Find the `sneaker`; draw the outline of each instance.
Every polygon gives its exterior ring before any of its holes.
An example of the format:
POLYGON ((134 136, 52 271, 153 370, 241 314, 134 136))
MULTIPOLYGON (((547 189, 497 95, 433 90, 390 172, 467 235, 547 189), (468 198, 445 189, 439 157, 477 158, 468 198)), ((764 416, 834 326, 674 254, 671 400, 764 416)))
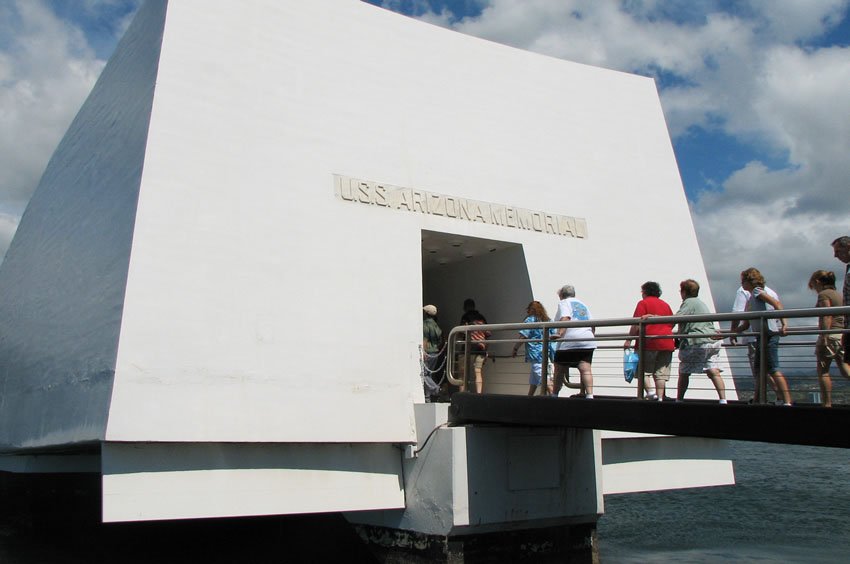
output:
POLYGON ((654 401, 658 401, 659 398, 658 397, 656 394, 646 395, 645 398, 647 400, 654 401))

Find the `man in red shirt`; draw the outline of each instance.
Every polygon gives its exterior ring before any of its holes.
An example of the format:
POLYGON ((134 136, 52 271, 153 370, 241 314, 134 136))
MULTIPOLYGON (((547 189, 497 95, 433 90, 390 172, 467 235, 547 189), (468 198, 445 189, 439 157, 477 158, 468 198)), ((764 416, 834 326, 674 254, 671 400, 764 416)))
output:
MULTIPOLYGON (((669 379, 672 356, 675 346, 672 336, 674 324, 662 323, 657 324, 646 324, 645 332, 647 337, 643 352, 644 390, 647 399, 662 401, 665 397, 666 383, 669 379), (669 338, 658 338, 663 335, 669 338)), ((673 316, 672 309, 666 302, 660 299, 661 291, 660 285, 656 282, 648 281, 641 286, 642 299, 637 303, 633 316, 644 319, 654 316, 673 316)), ((636 336, 640 333, 637 325, 632 325, 629 335, 636 336)), ((624 344, 625 349, 630 347, 632 339, 628 338, 624 344)))

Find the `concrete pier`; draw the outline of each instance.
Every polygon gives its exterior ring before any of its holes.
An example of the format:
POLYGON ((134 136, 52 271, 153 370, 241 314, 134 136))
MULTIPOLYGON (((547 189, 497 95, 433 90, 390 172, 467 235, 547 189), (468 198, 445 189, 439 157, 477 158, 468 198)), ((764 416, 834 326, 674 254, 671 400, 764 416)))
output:
POLYGON ((436 562, 459 563, 490 561, 593 562, 595 557, 595 525, 603 510, 601 483, 601 444, 599 431, 578 429, 475 426, 447 428, 448 404, 422 404, 416 406, 418 444, 406 454, 403 471, 406 505, 405 509, 348 513, 347 517, 383 562, 436 562))
POLYGON ((367 542, 376 559, 383 564, 424 564, 428 563, 467 564, 486 562, 504 562, 594 564, 599 562, 598 546, 595 524, 584 524, 564 525, 496 533, 449 536, 427 535, 359 524, 355 528, 362 539, 367 542))

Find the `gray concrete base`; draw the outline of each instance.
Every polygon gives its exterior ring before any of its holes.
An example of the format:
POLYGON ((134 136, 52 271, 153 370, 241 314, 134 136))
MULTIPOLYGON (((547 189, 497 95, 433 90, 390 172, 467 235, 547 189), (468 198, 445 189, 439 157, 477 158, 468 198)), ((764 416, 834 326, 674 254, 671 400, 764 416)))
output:
POLYGON ((456 536, 438 536, 369 525, 355 525, 355 530, 368 545, 378 561, 383 564, 430 564, 434 563, 461 564, 500 562, 598 564, 599 560, 595 524, 573 524, 531 529, 456 536))

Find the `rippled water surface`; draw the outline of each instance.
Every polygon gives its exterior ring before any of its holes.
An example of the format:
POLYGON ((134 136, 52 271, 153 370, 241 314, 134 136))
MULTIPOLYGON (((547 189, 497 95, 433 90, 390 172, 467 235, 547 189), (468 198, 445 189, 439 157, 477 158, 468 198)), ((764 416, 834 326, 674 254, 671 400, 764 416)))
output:
POLYGON ((731 446, 737 484, 733 486, 611 496, 605 498, 605 513, 598 526, 600 557, 604 563, 671 562, 693 563, 734 562, 790 562, 809 563, 850 561, 850 450, 826 448, 733 442, 731 446))
MULTIPOLYGON (((603 564, 657 563, 774 562, 807 563, 850 562, 850 450, 735 442, 730 444, 738 485, 722 487, 608 496, 598 530, 600 557, 603 564)), ((39 504, 38 512, 7 506, 0 508, 0 564, 47 564, 104 563, 141 564, 196 563, 375 562, 339 515, 327 515, 100 525, 98 499, 85 492, 97 491, 99 483, 96 475, 49 492, 24 478, 14 484, 38 493, 16 503, 39 504), (23 519, 9 520, 8 515, 37 515, 38 523, 23 519)))

